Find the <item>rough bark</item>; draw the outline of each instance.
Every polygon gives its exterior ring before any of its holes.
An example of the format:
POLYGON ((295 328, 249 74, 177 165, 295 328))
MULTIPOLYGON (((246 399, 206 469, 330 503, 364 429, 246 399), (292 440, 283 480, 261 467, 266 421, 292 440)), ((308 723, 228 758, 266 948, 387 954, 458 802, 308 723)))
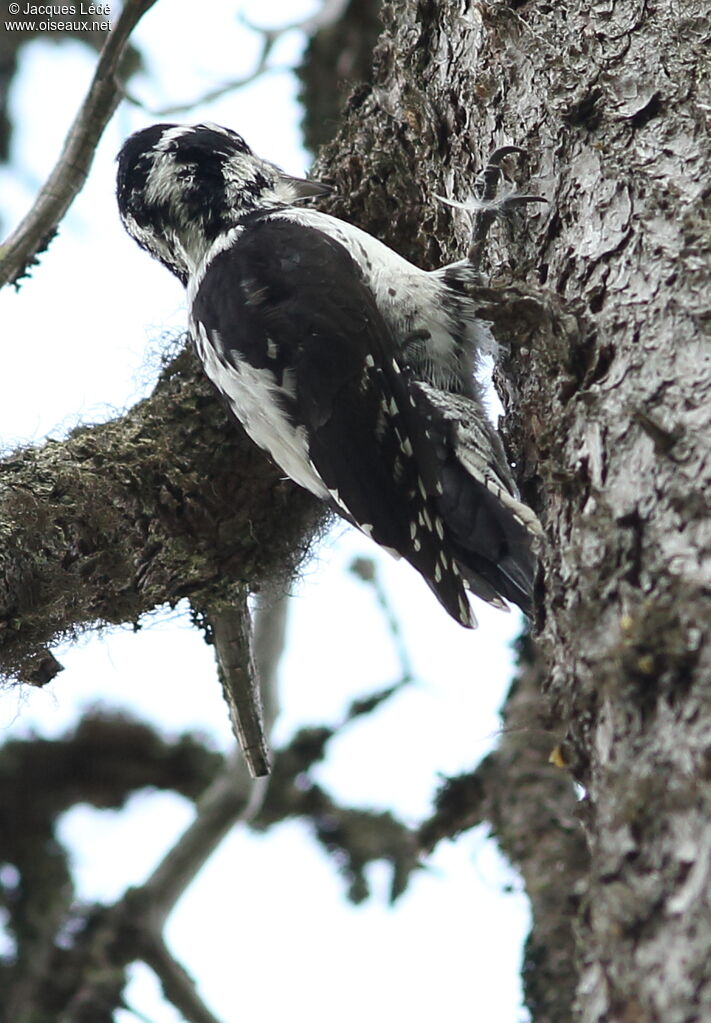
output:
POLYGON ((539 597, 538 633, 548 664, 545 687, 570 768, 586 788, 585 820, 592 855, 584 911, 579 920, 581 967, 577 1013, 582 1020, 686 1020, 706 1018, 711 1011, 708 888, 711 844, 708 770, 709 584, 709 489, 708 220, 707 48, 711 29, 705 4, 689 0, 672 6, 631 3, 490 5, 415 3, 387 7, 373 91, 352 104, 349 125, 328 151, 328 164, 348 202, 348 213, 426 264, 456 255, 446 213, 432 205, 433 191, 466 199, 476 170, 492 146, 512 142, 528 150, 536 186, 551 202, 547 212, 501 228, 489 251, 495 272, 545 286, 552 317, 524 338, 520 329, 509 364, 508 395, 516 404, 512 448, 523 471, 522 487, 546 521, 549 539, 539 597))
POLYGON ((519 669, 507 698, 498 747, 470 773, 446 780, 435 800, 435 812, 420 828, 420 841, 427 852, 443 839, 452 838, 477 825, 487 824, 503 853, 520 872, 531 904, 532 926, 526 945, 522 967, 526 1004, 535 1023, 569 1023, 578 980, 575 931, 589 865, 589 855, 580 822, 575 793, 567 773, 551 762, 553 735, 542 691, 545 666, 529 636, 524 635, 519 642, 519 669))
POLYGON ((321 145, 331 140, 338 130, 342 110, 352 88, 371 82, 374 47, 382 29, 379 16, 381 0, 350 0, 340 18, 319 29, 310 39, 302 63, 296 72, 301 84, 299 98, 304 108, 301 127, 305 145, 315 154, 321 145))
MULTIPOLYGON (((496 285, 479 296, 504 346, 509 439, 524 494, 545 520, 549 541, 538 586, 537 635, 546 663, 544 687, 551 721, 569 769, 586 789, 583 811, 591 858, 578 928, 577 1019, 610 1023, 699 1021, 711 1015, 709 892, 711 853, 709 745, 709 488, 708 212, 707 56, 711 25, 701 0, 664 4, 622 2, 491 4, 397 0, 385 6, 372 86, 353 95, 339 136, 322 152, 318 173, 338 186, 330 210, 353 220, 424 266, 460 257, 468 230, 465 218, 436 203, 434 193, 465 200, 490 149, 507 142, 525 147, 529 172, 550 206, 496 225, 488 253, 496 285)), ((0 530, 19 539, 3 565, 7 666, 26 668, 49 638, 96 620, 130 620, 156 603, 268 576, 309 531, 310 501, 285 484, 227 425, 192 369, 181 368, 124 419, 5 463, 15 482, 0 530), (29 542, 27 515, 45 539, 40 551, 29 542)), ((519 836, 515 855, 529 886, 554 884, 558 862, 542 863, 535 829, 519 836)), ((561 786, 551 771, 539 770, 529 800, 544 810, 561 786)), ((580 837, 561 828, 558 861, 573 862, 580 837)), ((568 923, 579 893, 544 911, 568 923)), ((528 988, 536 1020, 555 1019, 539 1011, 536 992, 528 988)), ((564 957, 567 992, 575 986, 570 957, 564 957)), ((555 985, 554 949, 543 964, 555 985)))
POLYGON ((314 500, 283 478, 230 420, 200 372, 191 352, 186 351, 168 365, 152 395, 123 417, 101 426, 79 428, 64 442, 23 449, 0 463, 4 487, 0 496, 0 519, 3 543, 0 553, 0 626, 2 638, 2 667, 5 674, 34 682, 46 661, 45 645, 95 624, 130 622, 158 606, 189 597, 197 609, 230 602, 239 584, 258 589, 263 579, 290 573, 304 554, 322 513, 314 500))

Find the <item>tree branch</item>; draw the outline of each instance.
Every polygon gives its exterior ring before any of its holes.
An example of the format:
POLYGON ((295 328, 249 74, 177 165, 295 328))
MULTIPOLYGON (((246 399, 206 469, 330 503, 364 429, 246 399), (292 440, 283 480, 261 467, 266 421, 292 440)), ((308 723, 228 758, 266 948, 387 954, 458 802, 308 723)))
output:
POLYGON ((122 11, 102 50, 89 91, 68 133, 58 161, 29 213, 0 249, 0 287, 8 282, 16 283, 36 260, 36 256, 47 248, 59 223, 86 179, 99 138, 122 97, 123 91, 116 81, 116 75, 130 35, 140 19, 156 0, 126 0, 122 11))
MULTIPOLYGON (((197 994, 193 981, 166 946, 162 936, 165 923, 176 902, 231 827, 240 820, 263 828, 274 822, 276 812, 280 817, 300 815, 312 821, 318 838, 337 861, 350 884, 350 897, 358 902, 367 896, 366 866, 375 859, 387 859, 393 866, 392 898, 398 897, 418 863, 413 833, 390 814, 346 809, 338 806, 318 785, 304 785, 304 773, 320 758, 327 739, 336 734, 335 730, 321 730, 321 741, 305 743, 303 733, 276 759, 279 767, 274 779, 277 789, 269 806, 261 805, 267 792, 266 781, 251 782, 243 758, 235 755, 226 762, 197 803, 194 820, 141 887, 131 889, 113 906, 98 912, 79 941, 85 956, 80 960, 81 980, 59 1018, 59 1023, 87 1023, 103 1017, 112 1005, 120 1004, 126 966, 139 958, 152 968, 162 983, 164 995, 190 1023, 219 1023, 197 994)), ((275 701, 271 695, 282 644, 286 600, 264 599, 257 615, 257 665, 265 686, 266 728, 271 728, 275 701)), ((349 714, 347 720, 366 712, 360 706, 349 714)), ((371 710, 384 698, 381 694, 371 702, 371 710)))
MULTIPOLYGON (((243 748, 245 759, 237 752, 229 759, 199 800, 194 820, 142 888, 143 896, 149 901, 153 930, 159 932, 178 898, 237 820, 250 821, 258 813, 266 792, 266 782, 251 783, 250 772, 252 765, 247 750, 243 748)), ((259 722, 259 739, 264 747, 274 722, 277 703, 276 697, 278 664, 283 650, 284 623, 286 598, 275 604, 263 605, 257 614, 260 636, 272 633, 276 636, 275 642, 256 645, 252 662, 251 626, 245 626, 244 617, 250 615, 245 596, 242 605, 234 612, 240 615, 238 645, 228 651, 229 671, 235 666, 239 677, 237 684, 238 690, 243 688, 246 674, 245 661, 249 661, 248 680, 250 692, 260 702, 259 685, 266 694, 264 720, 259 722)), ((224 613, 231 643, 235 640, 229 611, 224 613)), ((244 703, 238 691, 237 702, 244 703)))
POLYGON ((524 956, 525 1001, 536 1023, 567 1023, 572 1017, 579 972, 575 943, 575 924, 590 861, 579 819, 579 806, 570 776, 550 763, 557 736, 551 727, 540 691, 545 667, 528 636, 518 642, 521 654, 517 676, 513 682, 503 710, 503 726, 498 746, 473 772, 447 780, 437 794, 434 815, 420 827, 422 846, 428 853, 440 840, 454 838, 464 831, 487 821, 503 853, 521 874, 531 902, 533 921, 524 956))
POLYGON ((400 676, 396 685, 400 686, 408 683, 414 678, 414 674, 409 654, 402 631, 401 625, 389 600, 378 571, 375 561, 370 558, 358 557, 349 565, 349 571, 367 585, 371 587, 374 593, 377 605, 386 623, 400 667, 400 676))
MULTIPOLYGON (((161 982, 165 996, 183 1015, 189 1023, 219 1023, 199 997, 192 979, 167 948, 162 935, 165 922, 180 897, 235 823, 250 821, 259 810, 266 791, 266 781, 252 782, 243 756, 236 750, 198 800, 194 819, 142 886, 128 890, 118 903, 103 912, 99 930, 91 939, 91 962, 84 974, 84 981, 61 1017, 61 1023, 81 1023, 104 996, 106 977, 122 978, 125 966, 139 957, 152 968, 161 982)), ((282 647, 277 643, 263 643, 257 648, 256 669, 266 692, 272 693, 276 686, 276 673, 282 647)), ((276 700, 270 695, 265 723, 267 733, 271 728, 276 700)), ((273 630, 279 637, 284 612, 278 604, 273 630)), ((262 634, 270 631, 268 610, 260 624, 262 634)), ((242 647, 239 657, 252 656, 249 647, 242 647)), ((246 603, 236 613, 249 614, 246 603)))
POLYGON ((106 424, 78 429, 65 441, 20 450, 0 464, 0 668, 5 676, 26 679, 51 643, 99 623, 132 622, 155 607, 189 597, 198 607, 227 605, 246 582, 253 586, 273 577, 288 578, 304 556, 323 516, 323 508, 309 495, 281 477, 274 467, 228 418, 198 368, 192 353, 185 351, 166 368, 152 395, 121 418, 106 424))
POLYGON ((144 962, 151 968, 159 980, 165 997, 182 1015, 188 1023, 221 1023, 211 1012, 197 994, 193 979, 172 954, 162 939, 158 938, 147 942, 143 955, 144 962))
POLYGON ((269 73, 291 71, 290 67, 270 66, 268 62, 276 43, 287 33, 293 31, 300 31, 309 36, 321 29, 334 23, 342 16, 348 0, 322 0, 322 5, 312 16, 274 28, 264 28, 250 22, 243 14, 239 13, 239 19, 245 27, 260 35, 262 43, 259 55, 253 69, 246 74, 230 80, 208 90, 200 96, 183 103, 165 105, 161 107, 150 107, 127 90, 124 90, 124 96, 129 102, 153 116, 162 117, 183 114, 198 106, 213 102, 269 73))
POLYGON ((252 777, 267 776, 270 770, 270 752, 265 736, 259 681, 252 657, 252 625, 246 592, 242 591, 236 604, 209 612, 209 619, 215 648, 219 677, 229 710, 233 731, 238 740, 252 777))

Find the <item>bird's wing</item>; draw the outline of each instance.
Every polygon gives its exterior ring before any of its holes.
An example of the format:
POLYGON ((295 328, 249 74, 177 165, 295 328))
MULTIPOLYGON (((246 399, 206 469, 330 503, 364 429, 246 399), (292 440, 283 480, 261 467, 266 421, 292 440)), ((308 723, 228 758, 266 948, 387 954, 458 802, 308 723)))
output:
POLYGON ((342 245, 316 229, 266 215, 253 218, 230 246, 212 259, 195 293, 191 314, 196 344, 208 372, 251 437, 267 451, 293 479, 329 500, 333 507, 381 545, 403 556, 421 573, 449 613, 466 626, 474 622, 436 501, 440 481, 436 456, 413 402, 405 371, 398 365, 395 345, 372 294, 361 279, 356 262, 342 245))

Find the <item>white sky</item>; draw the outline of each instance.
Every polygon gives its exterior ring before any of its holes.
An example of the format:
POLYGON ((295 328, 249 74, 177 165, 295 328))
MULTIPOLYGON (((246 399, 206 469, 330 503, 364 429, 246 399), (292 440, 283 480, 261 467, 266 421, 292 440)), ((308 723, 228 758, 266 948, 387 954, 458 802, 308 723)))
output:
MULTIPOLYGON (((259 837, 236 828, 182 900, 167 926, 171 946, 198 981, 202 995, 224 1023, 256 1015, 270 1023, 287 1015, 317 1022, 406 1017, 412 1023, 482 1019, 513 1023, 525 1020, 517 972, 529 915, 519 884, 480 829, 440 848, 394 909, 386 907, 387 871, 376 866, 371 873, 375 895, 355 909, 345 903, 343 882, 302 824, 290 822, 259 837)), ((62 434, 76 422, 104 420, 150 391, 165 332, 185 329, 185 306, 181 286, 123 233, 114 207, 114 156, 127 134, 158 119, 124 103, 106 131, 89 181, 62 225, 60 234, 19 292, 0 291, 0 438, 4 446, 62 434)), ((418 680, 375 714, 353 724, 334 744, 317 777, 336 797, 353 805, 392 809, 413 824, 426 815, 441 775, 471 768, 496 742, 497 716, 512 671, 509 644, 519 630, 519 618, 476 605, 481 628, 473 635, 451 622, 410 567, 377 555, 386 586, 398 613, 418 680)), ((138 634, 120 629, 55 652, 66 669, 43 691, 5 693, 0 700, 0 726, 6 734, 59 734, 90 703, 129 707, 171 733, 194 727, 226 750, 232 739, 210 652, 182 615, 163 615, 138 634)), ((398 669, 371 591, 345 571, 353 556, 377 553, 364 537, 340 526, 305 570, 290 611, 289 640, 281 675, 281 714, 274 735, 278 745, 300 725, 336 722, 352 699, 394 680, 398 669)), ((250 69, 259 45, 223 2, 160 1, 141 23, 134 39, 148 59, 150 76, 134 83, 134 91, 155 105, 184 101, 250 69)), ((94 54, 80 45, 34 43, 25 50, 22 72, 11 96, 16 130, 11 169, 0 170, 0 217, 7 230, 22 216, 53 163, 93 71, 94 54)), ((62 836, 72 847, 80 894, 85 898, 114 899, 130 884, 140 884, 192 816, 189 803, 177 797, 147 793, 134 798, 125 812, 111 814, 77 806, 62 821, 62 836)), ((309 166, 299 140, 295 82, 287 74, 276 74, 176 120, 213 120, 238 129, 256 151, 298 174, 309 166)), ((127 1000, 154 1023, 173 1023, 177 1014, 164 1003, 148 970, 136 969, 127 1000)), ((241 8, 259 24, 291 22, 311 8, 299 2, 244 3, 241 8)), ((294 62, 303 42, 293 32, 278 47, 277 63, 294 62)), ((122 1010, 116 1020, 127 1023, 137 1017, 122 1010)))

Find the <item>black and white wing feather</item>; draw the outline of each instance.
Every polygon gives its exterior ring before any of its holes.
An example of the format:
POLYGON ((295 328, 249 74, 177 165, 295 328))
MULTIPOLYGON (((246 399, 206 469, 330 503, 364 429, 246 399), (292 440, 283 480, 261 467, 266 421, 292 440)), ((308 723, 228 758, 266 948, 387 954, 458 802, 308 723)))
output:
POLYGON ((543 533, 535 513, 519 500, 500 439, 474 399, 435 388, 420 381, 412 381, 411 388, 418 413, 429 428, 428 432, 437 457, 440 491, 436 505, 447 527, 448 544, 470 591, 497 607, 505 607, 500 598, 516 603, 527 615, 532 613, 532 594, 536 563, 532 545, 543 533))
POLYGON ((267 215, 253 215, 234 236, 229 246, 211 260, 194 294, 191 315, 193 335, 206 371, 248 433, 295 481, 315 493, 382 546, 406 558, 421 573, 450 614, 466 626, 474 624, 461 573, 448 547, 445 525, 438 507, 440 483, 437 456, 427 435, 429 429, 416 410, 408 376, 396 360, 393 340, 369 289, 363 284, 356 263, 342 245, 319 231, 267 215))
POLYGON ((376 239, 342 220, 293 204, 324 189, 317 183, 295 179, 254 154, 241 136, 221 126, 159 124, 129 137, 119 156, 117 195, 121 219, 133 238, 188 286, 192 338, 208 375, 246 431, 288 475, 385 548, 407 559, 422 575, 449 613, 464 625, 474 624, 466 589, 501 608, 508 599, 530 613, 535 563, 531 540, 541 532, 535 516, 519 500, 499 438, 488 421, 474 373, 479 358, 491 338, 466 290, 478 273, 471 259, 428 273, 407 262, 376 239))

